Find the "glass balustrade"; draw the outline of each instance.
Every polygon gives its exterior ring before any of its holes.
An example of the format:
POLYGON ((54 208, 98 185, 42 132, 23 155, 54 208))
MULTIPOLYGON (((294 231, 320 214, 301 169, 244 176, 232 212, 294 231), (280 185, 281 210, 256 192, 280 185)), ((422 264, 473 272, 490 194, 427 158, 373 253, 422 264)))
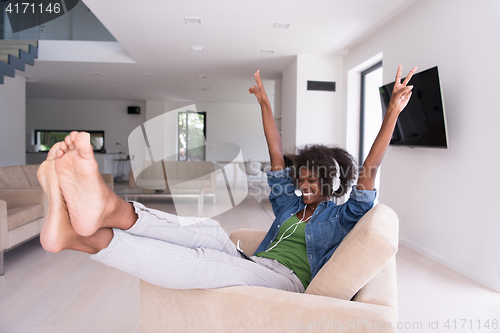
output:
POLYGON ((89 41, 117 41, 112 35, 82 1, 74 0, 61 0, 54 4, 59 4, 63 6, 56 6, 53 4, 49 9, 45 1, 41 1, 40 4, 31 6, 24 8, 27 3, 23 5, 22 1, 12 1, 0 2, 0 39, 9 40, 66 40, 89 41), (13 15, 17 12, 21 13, 23 11, 26 13, 22 15, 13 15), (24 28, 28 26, 34 26, 25 30, 24 28), (51 13, 47 13, 50 8, 51 13), (56 19, 48 20, 54 17, 56 19), (57 15, 53 14, 57 11, 57 15))

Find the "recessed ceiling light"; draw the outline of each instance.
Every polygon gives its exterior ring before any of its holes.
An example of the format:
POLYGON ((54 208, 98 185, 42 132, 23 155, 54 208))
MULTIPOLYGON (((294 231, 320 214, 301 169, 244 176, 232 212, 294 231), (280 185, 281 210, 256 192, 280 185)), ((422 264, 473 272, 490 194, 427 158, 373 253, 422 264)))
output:
POLYGON ((145 73, 144 76, 149 77, 155 77, 157 76, 153 73, 145 73))
POLYGON ((208 77, 207 75, 198 75, 198 78, 205 79, 209 78, 208 77))
POLYGON ((198 46, 192 45, 191 48, 193 51, 203 51, 205 47, 203 46, 198 46))
POLYGON ((103 74, 104 73, 98 72, 91 72, 91 75, 102 76, 103 74))
POLYGON ((202 18, 196 17, 184 17, 185 23, 188 24, 194 25, 195 24, 202 25, 203 23, 202 18))
POLYGON ((289 29, 290 25, 291 25, 290 23, 276 22, 275 21, 273 28, 278 29, 289 29))
POLYGON ((270 49, 263 49, 262 48, 261 53, 269 54, 273 54, 275 51, 276 50, 270 49))

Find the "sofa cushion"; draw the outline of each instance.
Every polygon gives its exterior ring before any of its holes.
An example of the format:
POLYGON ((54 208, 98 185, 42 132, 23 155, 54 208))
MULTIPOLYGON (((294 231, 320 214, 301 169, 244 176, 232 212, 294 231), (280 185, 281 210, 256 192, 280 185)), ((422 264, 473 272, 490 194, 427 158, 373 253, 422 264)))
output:
POLYGON ((387 206, 379 204, 366 213, 362 218, 343 240, 330 259, 321 269, 306 289, 305 293, 320 295, 349 300, 388 263, 398 250, 398 219, 396 213, 387 206))
POLYGON ((207 161, 190 161, 188 162, 178 162, 176 180, 179 181, 185 181, 198 180, 210 182, 210 173, 213 171, 211 162, 207 161))
POLYGON ((10 231, 44 216, 42 206, 40 205, 32 205, 18 208, 8 209, 7 212, 8 218, 7 216, 8 231, 10 231))
POLYGON ((22 165, 21 167, 26 176, 31 188, 41 188, 41 186, 38 180, 37 176, 37 172, 40 165, 38 164, 36 165, 22 165))
POLYGON ((9 189, 26 188, 30 188, 30 184, 21 166, 12 166, 10 167, 4 167, 0 168, 0 189, 9 189))
POLYGON ((138 175, 136 181, 137 186, 147 189, 167 189, 166 184, 164 171, 162 162, 157 162, 152 164, 146 165, 145 163, 144 167, 138 175))
POLYGON ((209 187, 213 185, 211 175, 213 170, 212 163, 208 161, 165 161, 153 163, 143 163, 143 168, 134 180, 132 172, 130 176, 132 180, 128 181, 131 188, 137 186, 146 189, 159 189, 169 191, 169 186, 184 185, 188 187, 209 187), (165 174, 167 178, 165 182, 165 174))

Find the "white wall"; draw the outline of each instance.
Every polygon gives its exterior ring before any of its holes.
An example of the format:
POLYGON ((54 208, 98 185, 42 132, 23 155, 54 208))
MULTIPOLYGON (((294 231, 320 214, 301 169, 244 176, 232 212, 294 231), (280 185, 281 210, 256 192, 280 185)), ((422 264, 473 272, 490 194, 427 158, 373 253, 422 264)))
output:
MULTIPOLYGON (((226 142, 233 143, 239 146, 245 160, 262 161, 269 161, 268 149, 263 130, 260 106, 257 102, 249 104, 241 103, 195 103, 196 111, 207 113, 207 126, 206 131, 207 135, 206 139, 208 143, 215 142, 226 142)), ((164 112, 175 111, 185 108, 189 103, 147 101, 146 116, 148 120, 152 119, 162 114, 162 104, 164 112)), ((162 132, 174 133, 176 136, 177 126, 176 122, 177 115, 175 114, 172 118, 168 117, 169 121, 161 125, 170 130, 162 132)), ((169 136, 164 142, 171 142, 173 147, 177 145, 176 137, 169 136)))
POLYGON ((0 167, 18 165, 24 165, 26 161, 25 146, 26 110, 26 83, 25 78, 16 73, 15 78, 4 76, 4 84, 0 86, 0 153, 0 167))
POLYGON ((145 119, 145 103, 141 101, 86 100, 42 99, 27 99, 26 104, 26 150, 31 150, 31 138, 33 130, 37 129, 44 130, 105 130, 105 148, 108 153, 119 152, 122 148, 115 144, 118 142, 122 144, 124 150, 127 151, 127 146, 128 136, 134 128, 141 125, 145 119), (141 107, 141 114, 127 114, 127 107, 133 105, 141 107))
POLYGON ((340 145, 342 141, 343 118, 342 113, 342 82, 343 77, 342 66, 343 61, 342 57, 328 57, 309 55, 298 55, 286 68, 282 75, 282 115, 281 124, 283 149, 285 153, 294 152, 295 148, 308 144, 329 144, 340 145), (307 91, 307 81, 333 81, 337 83, 335 92, 307 91))
POLYGON ((500 120, 497 96, 497 75, 494 69, 500 53, 499 23, 500 1, 420 0, 415 2, 387 23, 350 49, 350 53, 344 60, 344 78, 350 69, 378 53, 383 52, 384 83, 392 82, 398 65, 403 64, 405 73, 415 65, 424 70, 437 65, 439 69, 448 127, 449 150, 439 149, 389 147, 383 163, 381 203, 387 204, 397 212, 400 220, 400 239, 402 243, 500 292, 500 243, 497 238, 500 233, 497 203, 500 177, 496 169, 500 159, 496 137, 500 120))
POLYGON ((297 98, 296 121, 296 137, 295 144, 299 146, 316 143, 321 144, 341 144, 342 116, 342 91, 337 90, 342 86, 338 84, 336 92, 316 91, 307 91, 307 81, 338 81, 342 80, 342 57, 327 57, 308 55, 297 55, 297 98))
POLYGON ((260 106, 257 102, 251 104, 221 103, 196 103, 198 111, 207 111, 207 142, 228 142, 236 144, 240 147, 244 160, 263 161, 269 161, 269 155, 267 145, 264 134, 260 106))

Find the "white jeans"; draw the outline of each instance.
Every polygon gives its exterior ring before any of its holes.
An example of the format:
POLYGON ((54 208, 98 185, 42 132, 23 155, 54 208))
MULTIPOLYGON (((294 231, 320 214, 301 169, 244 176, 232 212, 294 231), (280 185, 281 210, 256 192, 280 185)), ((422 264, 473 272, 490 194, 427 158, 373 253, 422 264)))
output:
POLYGON ((131 274, 155 285, 175 289, 199 289, 246 285, 267 287, 296 292, 304 292, 304 287, 294 272, 275 260, 261 257, 252 257, 257 263, 244 259, 218 222, 212 219, 191 217, 181 217, 164 212, 148 208, 137 202, 132 203, 139 218, 132 228, 127 230, 113 229, 113 238, 107 247, 91 257, 93 259, 131 274))

